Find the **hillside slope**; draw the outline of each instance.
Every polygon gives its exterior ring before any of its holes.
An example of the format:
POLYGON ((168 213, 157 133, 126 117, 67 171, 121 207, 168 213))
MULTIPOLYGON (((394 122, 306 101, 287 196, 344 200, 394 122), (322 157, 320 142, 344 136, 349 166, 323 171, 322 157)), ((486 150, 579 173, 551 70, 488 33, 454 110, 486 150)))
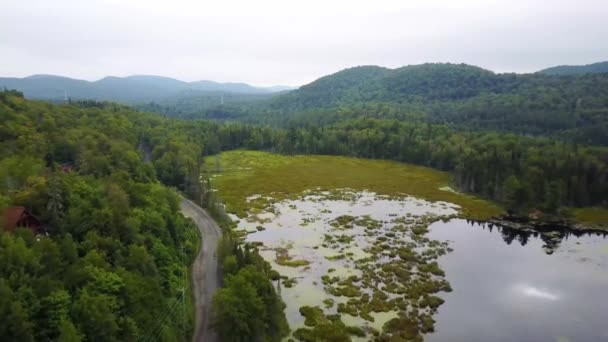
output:
POLYGON ((575 75, 579 74, 600 73, 608 73, 608 61, 607 61, 584 65, 564 65, 552 67, 545 69, 539 71, 538 73, 546 74, 551 75, 575 75))
POLYGON ((327 76, 286 94, 281 94, 269 100, 251 120, 270 123, 287 124, 330 123, 352 118, 367 117, 406 120, 420 120, 468 129, 486 129, 538 135, 559 134, 576 135, 579 141, 586 143, 608 144, 608 74, 593 74, 560 76, 540 74, 498 74, 478 67, 462 64, 423 64, 391 69, 369 66, 352 68, 327 76))

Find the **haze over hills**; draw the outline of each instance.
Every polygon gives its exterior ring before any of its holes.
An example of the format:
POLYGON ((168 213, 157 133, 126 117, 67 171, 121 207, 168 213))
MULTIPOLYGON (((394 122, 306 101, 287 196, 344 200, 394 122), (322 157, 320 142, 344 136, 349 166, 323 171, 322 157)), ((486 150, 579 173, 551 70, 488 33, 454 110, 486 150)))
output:
POLYGON ((490 94, 505 96, 525 95, 543 91, 546 86, 553 91, 548 95, 564 97, 569 99, 606 91, 601 89, 584 89, 575 89, 576 85, 587 80, 599 80, 604 83, 608 80, 608 76, 595 73, 581 73, 580 79, 566 78, 558 78, 551 74, 539 73, 529 74, 497 73, 474 66, 463 64, 439 63, 418 64, 392 69, 375 66, 362 66, 349 68, 321 78, 294 91, 284 94, 273 99, 272 107, 290 111, 304 110, 314 107, 331 107, 354 102, 360 103, 373 101, 399 103, 450 101, 461 101, 490 94))
MULTIPOLYGON (((285 94, 275 99, 272 107, 290 110, 298 110, 313 106, 333 106, 343 102, 362 101, 411 101, 410 96, 421 96, 426 99, 459 98, 467 98, 485 92, 502 93, 510 91, 535 77, 531 75, 555 75, 594 74, 608 72, 608 62, 601 62, 592 64, 579 66, 557 66, 541 70, 534 74, 497 74, 488 70, 464 64, 439 63, 414 65, 393 69, 377 66, 362 66, 350 68, 320 78, 289 94, 285 94)), ((272 94, 296 89, 295 87, 283 86, 257 87, 244 83, 223 83, 206 80, 187 82, 168 77, 149 75, 135 75, 124 77, 108 76, 96 81, 88 81, 53 75, 38 74, 22 78, 0 78, 0 88, 16 89, 23 92, 26 97, 49 100, 62 100, 66 95, 73 99, 89 99, 115 101, 134 104, 169 101, 184 98, 209 97, 211 93, 247 94, 247 101, 266 99, 272 94), (266 95, 258 97, 251 95, 266 95)))
POLYGON ((576 74, 597 73, 608 73, 608 61, 607 61, 584 65, 564 65, 552 67, 538 71, 540 73, 554 75, 572 75, 576 74))
POLYGON ((286 86, 256 87, 243 83, 222 83, 205 80, 192 82, 186 82, 168 77, 145 75, 136 75, 124 77, 109 76, 93 82, 52 75, 34 75, 29 77, 19 78, 0 78, 0 88, 16 89, 23 92, 26 97, 39 99, 54 100, 63 99, 66 95, 73 99, 91 99, 116 101, 128 103, 137 103, 160 100, 177 96, 187 92, 190 96, 207 92, 220 92, 246 94, 268 94, 291 89, 286 86))
MULTIPOLYGON (((212 91, 216 85, 208 82, 195 82, 191 89, 168 95, 167 89, 174 89, 176 80, 157 77, 152 79, 145 77, 149 86, 160 95, 156 98, 136 103, 137 109, 161 113, 168 116, 192 119, 210 119, 261 123, 277 126, 302 126, 334 124, 345 120, 370 118, 434 123, 461 129, 491 130, 530 135, 565 136, 581 143, 608 145, 608 74, 592 73, 569 75, 497 73, 468 64, 428 63, 392 69, 378 66, 362 66, 350 68, 320 78, 293 91, 272 93, 220 93, 212 91), (210 91, 201 92, 196 88, 210 91)), ((129 82, 139 82, 139 77, 130 77, 129 82)), ((98 83, 113 81, 106 78, 98 83)), ((117 98, 121 94, 111 94, 117 98)))
POLYGON ((509 73, 500 74, 471 65, 450 63, 413 65, 392 69, 375 66, 363 66, 346 69, 319 79, 298 89, 279 95, 253 105, 259 110, 242 119, 254 122, 262 120, 269 124, 294 125, 328 124, 351 119, 365 118, 396 119, 402 121, 422 121, 469 129, 486 129, 536 135, 575 134, 580 142, 608 145, 608 80, 608 74, 595 73, 576 75, 519 74, 509 73))
POLYGON ((574 67, 580 74, 554 74, 546 71, 527 74, 498 73, 468 64, 428 63, 392 69, 378 66, 362 66, 350 68, 320 78, 295 90, 282 93, 283 87, 258 88, 242 83, 220 83, 209 81, 185 82, 167 77, 139 75, 124 77, 108 77, 92 82, 48 75, 36 75, 20 79, 0 77, 0 87, 22 90, 27 97, 51 100, 63 100, 65 92, 73 99, 89 99, 115 101, 131 104, 142 110, 157 112, 170 116, 193 119, 200 118, 261 122, 272 125, 327 124, 345 120, 370 117, 446 124, 453 127, 497 130, 523 134, 542 135, 568 134, 576 136, 578 142, 608 145, 608 73, 584 72, 598 69, 603 63, 597 63, 592 67, 574 67))

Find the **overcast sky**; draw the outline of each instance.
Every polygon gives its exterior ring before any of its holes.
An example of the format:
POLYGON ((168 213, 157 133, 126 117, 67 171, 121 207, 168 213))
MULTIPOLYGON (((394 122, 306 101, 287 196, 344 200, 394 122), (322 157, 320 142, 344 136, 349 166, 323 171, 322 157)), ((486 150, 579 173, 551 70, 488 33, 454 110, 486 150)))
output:
POLYGON ((394 1, 284 0, 273 1, 197 0, 77 0, 0 0, 0 76, 20 77, 42 73, 94 80, 109 75, 153 74, 173 77, 189 81, 202 79, 245 82, 257 85, 300 85, 347 67, 371 64, 392 67, 429 62, 448 62, 473 64, 498 72, 528 72, 559 64, 585 64, 608 59, 608 0, 398 0, 394 1))

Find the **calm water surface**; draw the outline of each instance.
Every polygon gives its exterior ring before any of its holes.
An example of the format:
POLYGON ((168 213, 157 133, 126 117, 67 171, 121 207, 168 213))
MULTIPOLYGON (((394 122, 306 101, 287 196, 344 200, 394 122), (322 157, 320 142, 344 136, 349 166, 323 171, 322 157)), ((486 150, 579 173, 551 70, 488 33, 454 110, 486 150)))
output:
POLYGON ((452 220, 446 223, 438 222, 431 226, 430 238, 449 241, 454 251, 440 258, 439 262, 453 288, 453 292, 440 295, 447 301, 439 308, 435 333, 426 336, 424 341, 554 341, 558 342, 577 341, 608 341, 608 239, 601 235, 565 236, 553 254, 547 254, 543 248, 545 242, 540 235, 518 235, 513 231, 471 224, 463 220, 452 220))

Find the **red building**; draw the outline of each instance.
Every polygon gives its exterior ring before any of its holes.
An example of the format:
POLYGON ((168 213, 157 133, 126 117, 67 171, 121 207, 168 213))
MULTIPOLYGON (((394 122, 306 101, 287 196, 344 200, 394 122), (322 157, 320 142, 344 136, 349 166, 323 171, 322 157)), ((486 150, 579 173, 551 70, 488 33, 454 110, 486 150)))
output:
POLYGON ((5 230, 10 232, 14 231, 18 227, 26 227, 31 229, 36 233, 42 233, 42 226, 39 220, 30 213, 23 207, 10 207, 5 210, 4 215, 4 220, 3 222, 5 230))

